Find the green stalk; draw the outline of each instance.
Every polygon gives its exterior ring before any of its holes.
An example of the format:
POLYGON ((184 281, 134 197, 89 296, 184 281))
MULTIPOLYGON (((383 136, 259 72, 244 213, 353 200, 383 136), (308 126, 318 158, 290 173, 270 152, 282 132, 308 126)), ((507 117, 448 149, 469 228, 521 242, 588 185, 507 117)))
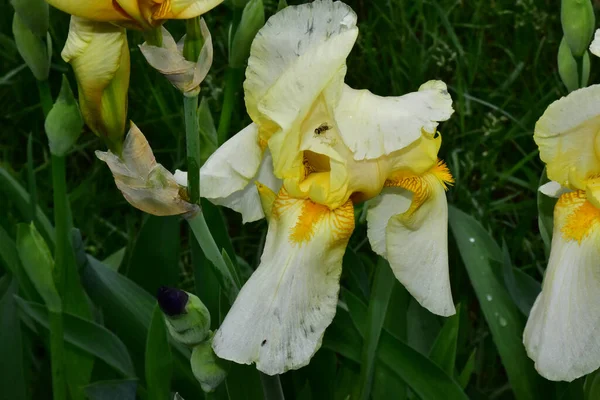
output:
POLYGON ((67 399, 67 389, 65 371, 64 367, 65 363, 63 333, 63 322, 61 312, 50 311, 49 315, 50 335, 50 349, 51 361, 52 383, 53 399, 67 399))
POLYGON ((37 84, 44 117, 46 117, 52 108, 54 103, 51 92, 49 84, 47 80, 42 81, 37 81, 37 84))
POLYGON ((231 119, 237 98, 236 93, 238 91, 243 75, 244 69, 228 67, 226 72, 225 81, 225 89, 223 103, 218 127, 217 134, 219 145, 223 144, 228 138, 231 119))
POLYGON ((200 159, 200 137, 197 114, 198 102, 198 96, 194 96, 190 97, 184 96, 184 112, 186 136, 187 159, 188 179, 188 185, 191 203, 199 204, 200 196, 200 175, 199 171, 201 162, 200 159))
POLYGON ((162 32, 162 28, 159 26, 158 28, 143 31, 143 35, 146 42, 150 45, 158 47, 161 47, 163 42, 162 32))
POLYGON ((261 372, 260 375, 265 400, 283 400, 284 398, 283 392, 279 377, 278 375, 270 376, 261 372))

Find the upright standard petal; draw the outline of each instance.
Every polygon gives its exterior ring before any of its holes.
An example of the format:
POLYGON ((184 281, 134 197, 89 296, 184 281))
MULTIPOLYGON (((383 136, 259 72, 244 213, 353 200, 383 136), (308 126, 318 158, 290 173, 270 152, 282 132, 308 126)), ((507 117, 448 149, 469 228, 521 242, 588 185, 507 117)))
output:
POLYGON ((542 291, 536 300, 532 309, 524 331, 524 344, 530 357, 534 360, 537 371, 547 379, 571 381, 595 370, 600 366, 600 279, 598 264, 600 257, 600 210, 586 200, 584 192, 578 191, 564 194, 558 200, 554 214, 554 228, 550 258, 544 279, 542 291))
POLYGON ((251 124, 230 139, 212 154, 200 170, 201 190, 201 196, 206 198, 215 204, 222 205, 241 213, 244 222, 251 222, 263 218, 264 214, 255 181, 267 186, 273 191, 278 192, 282 182, 273 175, 272 166, 272 159, 268 151, 263 151, 259 143, 257 125, 251 124))
POLYGON ((127 108, 127 99, 130 71, 129 51, 125 29, 106 23, 95 22, 72 16, 67 41, 61 55, 63 59, 71 64, 75 73, 78 85, 79 99, 81 111, 86 123, 95 134, 106 140, 111 149, 118 154, 125 131, 127 108))
POLYGON ((197 206, 188 202, 186 189, 178 184, 174 176, 160 164, 156 163, 152 150, 142 132, 133 123, 125 140, 122 153, 120 157, 110 151, 106 152, 97 151, 95 156, 107 163, 112 172, 117 186, 129 203, 140 210, 151 214, 160 216, 186 214, 197 212, 197 206))
POLYGON ((535 125, 534 139, 540 150, 540 158, 547 164, 547 174, 550 179, 572 189, 583 189, 585 185, 585 180, 592 176, 600 174, 600 85, 595 85, 574 91, 568 95, 552 103, 535 125))
POLYGON ((354 213, 351 201, 334 210, 307 200, 291 198, 283 189, 274 203, 261 264, 244 286, 214 338, 213 347, 219 357, 244 364, 256 363, 258 369, 270 375, 278 374, 307 365, 320 346, 325 329, 331 323, 336 311, 342 260, 346 245, 354 227, 354 213))
POLYGON ((396 277, 422 306, 435 314, 446 316, 454 314, 455 310, 450 289, 447 238, 447 203, 445 193, 446 184, 452 182, 452 178, 444 163, 439 162, 432 170, 422 176, 406 176, 399 174, 391 178, 386 185, 412 192, 412 201, 409 207, 405 209, 407 192, 387 193, 382 200, 376 201, 367 214, 368 226, 368 235, 374 250, 387 259, 396 277), (399 210, 393 215, 392 206, 397 206, 399 210), (385 235, 382 233, 385 226, 385 235))
POLYGON ((334 111, 335 118, 342 139, 352 152, 356 160, 371 159, 377 158, 405 148, 426 133, 432 136, 436 133, 438 122, 448 120, 453 113, 452 100, 443 81, 429 81, 422 85, 417 92, 410 93, 399 97, 380 97, 366 90, 356 90, 344 85, 340 101, 334 111))

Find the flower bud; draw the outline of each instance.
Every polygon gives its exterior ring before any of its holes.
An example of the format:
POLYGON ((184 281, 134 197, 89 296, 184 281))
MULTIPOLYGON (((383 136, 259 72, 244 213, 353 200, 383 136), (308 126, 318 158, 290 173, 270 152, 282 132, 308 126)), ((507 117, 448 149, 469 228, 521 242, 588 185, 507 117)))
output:
POLYGON ((189 61, 184 57, 183 50, 186 35, 177 44, 170 33, 163 27, 162 32, 163 41, 161 47, 151 45, 146 42, 140 46, 140 50, 150 65, 162 74, 178 89, 186 96, 196 96, 200 91, 200 85, 206 76, 212 64, 213 56, 213 49, 211 35, 203 19, 201 19, 200 24, 201 34, 204 41, 196 61, 189 61))
POLYGON ((32 72, 36 79, 42 81, 47 80, 49 73, 52 50, 50 36, 46 34, 46 41, 41 37, 34 34, 20 17, 19 13, 14 14, 12 29, 18 52, 32 72))
POLYGON ((593 8, 590 0, 562 0, 561 7, 561 21, 565 38, 573 56, 577 57, 581 57, 587 49, 590 43, 594 31, 595 19, 593 8))
POLYGON ((67 41, 61 55, 63 59, 71 64, 75 73, 78 85, 80 109, 85 122, 96 135, 104 139, 109 149, 118 154, 121 152, 122 141, 124 136, 127 110, 127 96, 130 73, 130 60, 125 29, 106 23, 95 22, 72 16, 67 41))
POLYGON ((231 46, 231 50, 229 64, 232 68, 243 68, 245 65, 249 56, 251 44, 258 31, 265 23, 264 9, 262 0, 250 0, 244 8, 241 20, 235 33, 231 46))
POLYGON ((204 341, 208 337, 210 330, 210 313, 206 307, 197 296, 175 288, 161 287, 157 294, 157 298, 159 305, 165 316, 166 325, 172 337, 179 342, 185 345, 192 346, 196 345, 204 341))
POLYGON ((34 35, 43 38, 46 36, 49 26, 49 5, 43 0, 10 0, 11 4, 22 21, 34 35))
POLYGON ((561 79, 569 92, 576 90, 587 85, 590 71, 590 61, 588 51, 585 52, 582 60, 583 64, 583 79, 580 80, 580 74, 579 67, 569 48, 564 36, 560 44, 557 58, 558 68, 561 79))
POLYGON ((62 84, 60 93, 45 121, 45 130, 48 137, 50 150, 53 155, 64 156, 76 142, 80 135, 84 124, 79 108, 78 104, 69 85, 67 78, 63 76, 62 84))
POLYGON ((211 337, 207 340, 194 347, 191 357, 191 366, 193 374, 200 383, 202 390, 206 392, 213 392, 227 376, 226 366, 226 362, 218 358, 215 354, 212 348, 212 334, 211 337))

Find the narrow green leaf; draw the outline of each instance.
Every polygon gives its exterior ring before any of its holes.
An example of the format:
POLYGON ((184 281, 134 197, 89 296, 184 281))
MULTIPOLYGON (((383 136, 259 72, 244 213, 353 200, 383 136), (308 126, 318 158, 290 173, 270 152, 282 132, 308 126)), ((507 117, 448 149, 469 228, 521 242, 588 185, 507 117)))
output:
MULTIPOLYGON (((64 324, 64 337, 66 342, 100 359, 126 377, 136 377, 132 362, 126 347, 117 336, 102 326, 74 315, 67 313, 62 313, 64 324)), ((32 318, 44 328, 49 329, 50 322, 48 308, 40 304, 26 301, 16 296, 16 300, 20 310, 32 318)))
MULTIPOLYGON (((31 200, 29 195, 25 189, 10 175, 6 169, 0 167, 0 192, 4 193, 9 199, 18 209, 23 219, 26 220, 30 219, 30 208, 31 200)), ((54 229, 48 218, 38 206, 36 212, 36 226, 44 238, 51 247, 54 245, 55 239, 54 229)))
POLYGON ((4 229, 0 225, 0 261, 2 261, 7 269, 18 280, 20 291, 30 300, 42 301, 41 300, 32 283, 23 268, 18 255, 16 244, 4 229))
MULTIPOLYGON (((332 323, 325 332, 323 343, 323 348, 329 349, 360 365, 361 359, 360 349, 362 348, 362 339, 357 329, 355 328, 354 323, 347 309, 342 308, 338 305, 335 317, 332 323)), ((366 310, 366 305, 364 308, 366 310)))
POLYGON ((593 400, 600 399, 600 369, 590 374, 585 378, 584 389, 584 400, 593 400))
POLYGON ((211 154, 218 148, 218 142, 217 131, 211 113, 207 98, 203 97, 197 112, 198 122, 198 126, 200 133, 201 144, 200 149, 200 160, 202 164, 206 161, 211 154))
POLYGON ((503 286, 496 278, 492 270, 491 260, 502 260, 502 251, 490 236, 476 220, 456 208, 450 207, 449 212, 449 219, 451 228, 470 279, 500 355, 517 399, 536 399, 542 396, 543 381, 533 368, 533 363, 527 356, 522 343, 522 334, 524 327, 524 319, 503 286))
POLYGON ((380 258, 377 264, 373 285, 372 294, 368 307, 366 324, 364 333, 365 333, 361 359, 362 359, 360 381, 360 398, 365 399, 369 399, 372 385, 377 349, 381 333, 387 312, 388 306, 395 280, 393 273, 387 262, 380 258))
POLYGON ((27 148, 27 175, 28 185, 30 196, 30 212, 29 221, 33 221, 35 224, 37 205, 37 187, 35 174, 35 170, 33 158, 33 136, 31 133, 28 135, 27 148))
MULTIPOLYGON (((546 249, 546 255, 549 255, 553 229, 553 219, 554 207, 557 201, 557 199, 546 196, 542 192, 538 190, 537 193, 538 219, 538 227, 546 249)), ((538 188, 549 181, 545 167, 540 177, 538 188)))
POLYGON ((103 260, 102 263, 115 271, 118 271, 123 261, 126 251, 127 247, 122 247, 122 248, 113 253, 103 260))
POLYGON ((513 301, 526 318, 529 314, 537 297, 541 291, 541 284, 527 274, 520 270, 513 267, 507 245, 503 240, 502 253, 503 251, 503 277, 504 283, 513 301))
POLYGON ((347 281, 347 285, 353 293, 359 296, 365 302, 369 297, 369 278, 364 265, 359 257, 352 249, 348 247, 344 255, 343 262, 343 268, 342 272, 347 281))
POLYGON ((161 217, 150 215, 145 221, 135 242, 127 273, 128 277, 154 296, 161 286, 176 286, 178 282, 180 250, 180 216, 161 217))
POLYGON ((19 224, 17 231, 17 249, 23 266, 28 276, 50 311, 55 312, 60 312, 62 308, 61 300, 55 286, 52 274, 54 268, 54 264, 50 252, 43 239, 33 224, 19 224))
POLYGON ((437 337, 429 354, 429 358, 444 370, 448 376, 453 377, 456 357, 457 340, 458 336, 460 320, 460 305, 456 307, 456 314, 446 319, 445 323, 437 337))
POLYGON ((116 380, 95 382, 85 387, 84 390, 89 400, 113 400, 117 399, 122 400, 135 400, 136 398, 137 379, 128 379, 124 380, 116 380))
POLYGON ((18 290, 18 285, 17 280, 13 278, 9 278, 9 286, 7 290, 0 299, 0 354, 3 360, 0 364, 0 400, 24 400, 28 398, 27 388, 25 380, 24 358, 21 327, 14 298, 18 290))
POLYGON ((170 392, 172 372, 172 358, 167 331, 162 311, 158 306, 155 306, 147 336, 145 360, 145 374, 148 393, 148 400, 165 400, 169 398, 170 392))
POLYGON ((475 369, 475 363, 476 349, 473 349, 463 369, 460 373, 458 377, 458 381, 460 385, 463 389, 466 388, 473 373, 475 369))

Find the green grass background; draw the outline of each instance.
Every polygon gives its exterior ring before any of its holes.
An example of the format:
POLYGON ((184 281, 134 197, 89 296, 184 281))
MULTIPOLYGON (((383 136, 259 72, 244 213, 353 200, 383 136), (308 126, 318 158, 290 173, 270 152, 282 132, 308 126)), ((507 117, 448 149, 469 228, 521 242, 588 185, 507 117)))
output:
MULTIPOLYGON (((455 115, 440 127, 443 139, 440 157, 446 161, 456 180, 448 192, 449 203, 471 215, 499 242, 505 240, 515 266, 540 281, 546 264, 546 254, 537 224, 536 191, 543 166, 532 138, 534 125, 549 103, 566 94, 557 73, 556 54, 561 36, 559 1, 545 0, 357 0, 347 2, 358 14, 359 38, 348 60, 347 82, 353 87, 368 89, 379 95, 399 95, 415 90, 426 80, 441 79, 447 83, 454 102, 455 115)), ((52 215, 52 194, 50 162, 36 82, 18 54, 12 39, 11 26, 13 10, 6 0, 0 7, 0 164, 27 186, 27 137, 32 135, 38 202, 48 215, 52 215)), ((104 150, 103 143, 87 130, 67 159, 68 185, 75 226, 81 229, 86 251, 101 260, 126 245, 129 260, 145 216, 128 205, 116 188, 107 167, 93 156, 96 149, 104 150)), ((129 116, 143 131, 153 147, 157 160, 171 170, 184 167, 185 141, 181 96, 165 79, 148 66, 137 47, 143 40, 138 32, 128 32, 132 57, 129 116)), ((476 348, 476 372, 468 387, 468 394, 474 398, 512 398, 510 387, 457 249, 451 239, 450 258, 452 285, 455 301, 463 303, 462 317, 469 328, 461 329, 457 351, 457 365, 463 366, 476 348)), ((227 36, 232 10, 223 4, 205 16, 213 37, 215 53, 213 66, 200 95, 208 100, 215 122, 220 115, 227 58, 227 36)), ((266 225, 263 221, 243 226, 237 214, 224 210, 233 244, 237 254, 251 265, 256 265, 266 225)), ((61 72, 67 74, 75 88, 71 69, 59 57, 68 29, 68 15, 51 9, 51 32, 54 50, 50 83, 54 97, 58 93, 61 72)), ((21 217, 9 200, 0 194, 0 223, 12 236, 21 217)), ((179 282, 182 287, 193 289, 189 247, 184 244, 178 263, 179 282)), ((359 224, 349 247, 368 258, 372 257, 366 237, 366 225, 359 224)), ((239 91, 229 134, 233 134, 249 123, 239 91)), ((177 37, 183 33, 183 23, 170 22, 166 25, 177 37)), ((277 8, 276 0, 265 0, 266 15, 270 16, 277 8)), ((439 328, 442 320, 429 316, 419 322, 439 328)), ((593 58, 591 84, 598 79, 593 58)), ((149 262, 146 273, 151 274, 157 266, 149 262)), ((419 349, 419 337, 408 343, 419 349)), ((294 386, 284 378, 284 386, 294 386)))

